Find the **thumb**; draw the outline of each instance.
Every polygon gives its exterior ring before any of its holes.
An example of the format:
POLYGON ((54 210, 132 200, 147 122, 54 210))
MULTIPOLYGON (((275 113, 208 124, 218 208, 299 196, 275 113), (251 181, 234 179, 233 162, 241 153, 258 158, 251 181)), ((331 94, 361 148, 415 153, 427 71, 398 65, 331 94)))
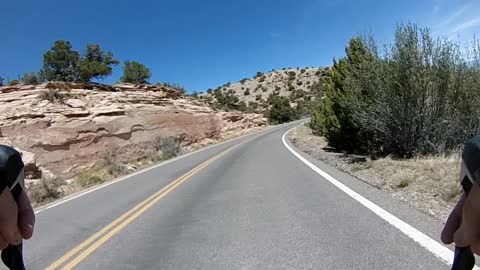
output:
POLYGON ((21 242, 22 238, 17 224, 18 210, 16 203, 9 189, 5 187, 5 189, 0 195, 0 233, 8 243, 13 245, 17 245, 21 242))
POLYGON ((32 237, 34 229, 35 219, 35 215, 33 209, 26 193, 22 191, 19 196, 17 201, 18 205, 19 223, 18 225, 21 233, 24 239, 28 239, 32 237))

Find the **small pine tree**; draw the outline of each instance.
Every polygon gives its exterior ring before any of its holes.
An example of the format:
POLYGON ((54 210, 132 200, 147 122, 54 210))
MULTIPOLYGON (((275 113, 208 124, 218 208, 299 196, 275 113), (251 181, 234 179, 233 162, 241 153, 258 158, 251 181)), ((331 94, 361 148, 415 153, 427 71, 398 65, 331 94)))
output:
POLYGON ((73 50, 71 44, 67 41, 59 40, 54 43, 52 48, 44 54, 43 67, 42 73, 48 81, 61 81, 66 82, 77 81, 79 78, 79 66, 80 56, 78 52, 73 50))
POLYGON ((123 71, 124 73, 120 80, 121 80, 122 83, 125 83, 148 84, 148 81, 151 76, 151 73, 149 69, 144 65, 138 62, 132 61, 125 61, 124 64, 123 71))

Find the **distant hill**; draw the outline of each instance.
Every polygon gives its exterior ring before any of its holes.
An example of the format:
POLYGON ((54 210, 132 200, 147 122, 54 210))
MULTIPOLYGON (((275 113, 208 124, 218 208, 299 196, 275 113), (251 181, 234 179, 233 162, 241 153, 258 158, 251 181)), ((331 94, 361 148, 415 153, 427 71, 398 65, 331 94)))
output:
POLYGON ((236 83, 227 83, 215 89, 208 89, 207 92, 199 95, 201 99, 205 99, 213 104, 224 103, 229 101, 217 100, 218 92, 222 92, 221 98, 234 96, 238 98, 239 103, 243 102, 248 106, 253 104, 254 108, 259 108, 257 111, 265 107, 261 105, 266 103, 270 95, 286 96, 294 107, 300 101, 309 101, 313 99, 318 88, 319 79, 328 74, 329 67, 321 67, 319 68, 303 68, 275 70, 265 73, 258 72, 253 78, 245 78, 236 83))

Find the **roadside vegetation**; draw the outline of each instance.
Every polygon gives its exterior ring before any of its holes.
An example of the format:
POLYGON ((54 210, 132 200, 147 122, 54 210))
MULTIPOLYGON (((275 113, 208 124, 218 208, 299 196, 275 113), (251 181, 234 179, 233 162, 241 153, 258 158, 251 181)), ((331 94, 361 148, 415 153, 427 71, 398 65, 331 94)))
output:
POLYGON ((139 160, 127 160, 118 153, 114 148, 105 150, 100 153, 102 162, 95 167, 84 171, 76 175, 73 180, 74 185, 69 185, 66 181, 59 177, 55 177, 42 174, 42 178, 35 183, 30 185, 27 189, 32 202, 36 205, 44 204, 85 188, 91 187, 131 173, 135 171, 175 157, 182 153, 182 139, 177 137, 169 136, 158 136, 153 141, 149 148, 145 150, 145 157, 139 160))
POLYGON ((463 190, 458 182, 458 174, 460 170, 459 153, 416 156, 408 159, 401 159, 390 156, 380 157, 373 159, 368 156, 343 153, 332 148, 324 137, 314 135, 310 127, 305 125, 295 128, 289 135, 289 140, 297 147, 304 152, 370 185, 389 194, 396 199, 402 201, 419 210, 440 220, 445 221, 463 190))
POLYGON ((398 26, 396 31, 394 43, 387 47, 385 53, 380 53, 375 42, 372 38, 357 37, 352 39, 346 49, 346 57, 335 61, 330 73, 322 82, 322 91, 326 95, 312 110, 311 128, 318 134, 326 137, 330 145, 337 149, 351 153, 367 154, 374 157, 392 155, 396 157, 408 158, 420 155, 442 154, 457 151, 466 140, 480 132, 480 96, 477 91, 480 87, 480 43, 476 41, 463 51, 461 45, 444 39, 434 39, 428 30, 412 24, 398 26))
POLYGON ((466 46, 441 38, 435 40, 428 29, 411 24, 397 26, 393 44, 387 45, 382 54, 372 37, 356 37, 351 39, 346 49, 346 57, 334 61, 332 69, 314 87, 317 97, 310 108, 311 120, 308 127, 301 127, 293 136, 292 141, 306 152, 380 189, 390 192, 394 196, 431 215, 444 219, 462 192, 457 180, 459 169, 461 148, 464 142, 480 132, 480 79, 480 44, 477 40, 466 46))

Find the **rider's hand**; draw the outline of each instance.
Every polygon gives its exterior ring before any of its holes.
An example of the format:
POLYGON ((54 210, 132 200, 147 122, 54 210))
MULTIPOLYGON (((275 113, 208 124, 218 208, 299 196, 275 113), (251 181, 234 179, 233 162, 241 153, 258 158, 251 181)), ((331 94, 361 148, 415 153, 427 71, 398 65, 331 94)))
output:
POLYGON ((17 203, 14 199, 9 189, 7 187, 0 195, 0 250, 6 248, 9 244, 13 245, 17 245, 24 239, 28 239, 32 237, 34 228, 35 218, 34 211, 26 194, 23 190, 19 195, 17 203))
POLYGON ((472 186, 472 187, 468 196, 463 195, 462 197, 453 210, 448 219, 442 232, 441 239, 443 243, 450 244, 454 242, 457 246, 462 247, 470 246, 472 251, 476 254, 480 256, 480 185, 476 184, 472 186))

